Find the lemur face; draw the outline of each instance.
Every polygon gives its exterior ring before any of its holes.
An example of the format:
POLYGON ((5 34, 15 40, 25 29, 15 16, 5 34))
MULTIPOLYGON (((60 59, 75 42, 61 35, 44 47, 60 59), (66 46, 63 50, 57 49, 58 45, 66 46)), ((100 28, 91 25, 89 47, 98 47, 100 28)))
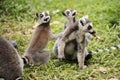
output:
POLYGON ((48 11, 40 13, 36 13, 36 16, 39 18, 41 23, 48 23, 50 20, 50 16, 48 11))
POLYGON ((67 17, 68 18, 74 18, 76 15, 76 10, 72 10, 69 9, 65 10, 63 13, 62 11, 63 16, 67 17))
POLYGON ((93 27, 93 25, 91 21, 89 21, 88 16, 82 16, 84 17, 80 18, 78 22, 79 30, 82 30, 84 32, 89 32, 89 33, 94 35, 95 34, 95 30, 91 27, 93 27))

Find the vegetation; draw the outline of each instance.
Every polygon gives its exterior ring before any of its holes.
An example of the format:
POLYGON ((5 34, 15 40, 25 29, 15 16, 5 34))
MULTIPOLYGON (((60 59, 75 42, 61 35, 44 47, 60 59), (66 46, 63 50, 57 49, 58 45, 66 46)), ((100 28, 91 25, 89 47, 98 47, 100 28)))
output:
MULTIPOLYGON (((24 54, 25 50, 27 47, 33 32, 34 28, 33 26, 34 26, 37 21, 35 14, 35 13, 49 10, 52 17, 51 24, 53 32, 54 33, 58 33, 62 31, 63 29, 64 22, 66 21, 64 17, 62 16, 61 12, 67 9, 68 8, 75 9, 78 11, 77 18, 78 19, 84 15, 89 15, 89 17, 92 21, 94 24, 94 28, 96 31, 98 36, 102 37, 101 38, 100 40, 92 39, 89 45, 88 49, 91 50, 96 50, 97 48, 113 46, 120 43, 120 4, 119 0, 0 0, 0 34, 2 35, 8 39, 17 41, 19 45, 18 47, 18 51, 22 57, 23 53, 24 54)), ((24 80, 119 80, 120 78, 120 50, 112 50, 114 51, 106 52, 106 51, 99 54, 93 55, 93 56, 88 62, 88 66, 86 69, 82 70, 78 70, 78 65, 75 63, 71 63, 67 61, 59 62, 60 61, 54 59, 50 59, 48 63, 44 65, 38 66, 25 67, 23 74, 23 76, 24 80)), ((46 49, 50 50, 52 55, 52 48, 54 44, 54 41, 50 41, 46 49)))

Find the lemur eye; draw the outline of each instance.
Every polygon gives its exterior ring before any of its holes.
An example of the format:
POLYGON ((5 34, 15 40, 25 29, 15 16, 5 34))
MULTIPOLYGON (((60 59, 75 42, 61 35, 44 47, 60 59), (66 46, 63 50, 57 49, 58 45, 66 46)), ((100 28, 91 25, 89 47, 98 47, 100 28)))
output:
POLYGON ((44 17, 43 16, 43 14, 40 14, 40 18, 44 17))
POLYGON ((92 26, 90 24, 88 27, 88 30, 92 29, 92 26))
POLYGON ((77 15, 76 14, 75 11, 72 15, 73 16, 77 15))
POLYGON ((80 20, 81 25, 84 26, 83 22, 80 20))

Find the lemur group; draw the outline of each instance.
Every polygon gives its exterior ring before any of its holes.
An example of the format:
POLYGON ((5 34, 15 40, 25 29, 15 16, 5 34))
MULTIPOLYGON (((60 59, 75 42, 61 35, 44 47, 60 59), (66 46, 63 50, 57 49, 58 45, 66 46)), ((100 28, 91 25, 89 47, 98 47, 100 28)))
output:
MULTIPOLYGON (((32 37, 28 46, 22 58, 17 51, 11 43, 0 35, 0 78, 4 78, 6 80, 23 80, 22 78, 22 74, 24 65, 31 65, 31 64, 35 65, 39 65, 44 64, 48 62, 50 57, 50 52, 46 50, 45 49, 45 48, 50 40, 56 40, 54 45, 53 48, 54 57, 61 61, 67 60, 74 61, 78 62, 79 69, 83 69, 86 67, 85 64, 84 64, 87 59, 91 58, 92 54, 89 53, 87 49, 88 44, 92 36, 96 37, 95 33, 97 32, 93 29, 93 25, 87 15, 84 16, 76 20, 76 10, 66 9, 68 10, 63 11, 62 13, 65 18, 66 16, 67 21, 64 24, 64 30, 61 32, 57 34, 53 34, 50 25, 51 17, 48 11, 47 11, 40 13, 36 13, 36 16, 39 20, 33 33, 32 37)), ((116 48, 120 48, 120 45, 117 45, 116 48)))

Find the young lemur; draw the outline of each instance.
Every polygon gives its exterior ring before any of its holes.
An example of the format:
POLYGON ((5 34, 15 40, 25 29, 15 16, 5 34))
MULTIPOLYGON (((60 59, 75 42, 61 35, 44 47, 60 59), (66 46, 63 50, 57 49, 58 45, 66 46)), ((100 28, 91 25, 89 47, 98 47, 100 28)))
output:
POLYGON ((0 78, 4 78, 6 80, 22 80, 22 76, 23 66, 23 61, 16 50, 15 49, 12 44, 9 43, 8 40, 7 40, 0 35, 0 78))
POLYGON ((50 25, 51 16, 50 18, 49 12, 45 11, 47 12, 43 12, 39 14, 37 12, 36 16, 39 18, 40 22, 37 26, 36 24, 36 28, 33 35, 29 45, 24 55, 24 62, 29 63, 27 64, 33 63, 34 65, 38 65, 46 63, 49 59, 50 55, 49 51, 43 49, 46 47, 46 46, 49 40, 58 38, 61 34, 60 32, 60 34, 56 34, 56 35, 52 33, 50 25))
MULTIPOLYGON (((62 14, 67 18, 67 22, 65 23, 64 30, 65 28, 63 37, 57 39, 53 48, 53 54, 54 52, 56 57, 56 53, 58 55, 58 59, 62 60, 60 59, 64 58, 68 59, 66 58, 73 60, 72 58, 69 57, 71 56, 67 57, 69 56, 64 56, 64 52, 66 54, 70 53, 69 54, 73 53, 77 51, 76 49, 77 43, 76 45, 76 40, 75 39, 70 41, 66 43, 65 42, 68 36, 74 31, 78 30, 77 22, 75 18, 76 14, 76 10, 71 10, 69 9, 65 10, 62 14)), ((90 35, 89 33, 86 33, 87 43, 88 43, 90 35)), ((87 55, 86 58, 87 59, 91 58, 90 57, 90 55, 87 55)), ((69 38, 73 38, 74 36, 73 34, 73 37, 69 37, 69 38)), ((88 54, 87 50, 86 51, 86 55, 87 53, 88 54)))
MULTIPOLYGON (((59 41, 58 46, 58 59, 61 60, 65 58, 64 54, 65 42, 65 41, 70 34, 74 31, 76 30, 77 26, 77 22, 75 18, 76 14, 76 10, 72 10, 68 9, 66 10, 62 13, 64 17, 65 16, 67 19, 67 21, 64 26, 64 31, 63 36, 56 41, 57 42, 58 41, 59 41)), ((56 45, 57 43, 54 44, 56 45)), ((55 49, 55 46, 54 47, 55 49)))

